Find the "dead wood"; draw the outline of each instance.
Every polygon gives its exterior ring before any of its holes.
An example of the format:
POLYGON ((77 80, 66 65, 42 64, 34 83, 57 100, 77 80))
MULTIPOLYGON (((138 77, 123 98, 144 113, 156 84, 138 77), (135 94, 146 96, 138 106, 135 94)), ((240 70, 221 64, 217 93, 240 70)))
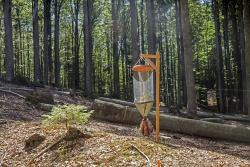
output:
POLYGON ((25 98, 27 102, 28 101, 31 102, 31 103, 36 105, 40 103, 53 104, 54 104, 54 97, 51 91, 47 91, 37 90, 33 92, 25 98))
POLYGON ((151 167, 151 163, 150 160, 147 155, 143 152, 137 147, 135 145, 131 144, 131 147, 138 151, 147 161, 147 167, 151 167))
POLYGON ((47 111, 51 111, 54 106, 55 105, 49 104, 41 103, 37 106, 42 110, 47 111))
POLYGON ((37 147, 45 140, 45 136, 43 136, 39 134, 34 134, 30 136, 25 142, 24 150, 27 152, 28 152, 37 147))
POLYGON ((48 151, 53 148, 57 145, 64 140, 67 141, 71 141, 76 140, 80 138, 88 139, 92 137, 93 136, 87 133, 88 134, 86 134, 82 132, 78 129, 73 127, 69 127, 69 128, 65 134, 58 139, 56 140, 50 145, 37 154, 36 156, 31 159, 27 165, 29 166, 38 158, 48 151))
MULTIPOLYGON (((161 122, 160 126, 161 130, 166 130, 179 133, 183 133, 187 134, 218 139, 233 141, 243 142, 250 143, 250 129, 247 127, 231 125, 227 124, 215 123, 204 121, 174 116, 163 114, 162 113, 160 118, 161 122)), ((128 124, 139 125, 140 121, 141 121, 141 117, 139 113, 136 109, 131 107, 127 107, 122 105, 96 99, 94 103, 93 107, 95 111, 93 115, 95 118, 108 121, 128 124)), ((155 113, 150 112, 148 116, 149 120, 155 125, 155 113)))
POLYGON ((8 94, 14 95, 20 98, 25 99, 25 97, 19 94, 9 90, 6 90, 0 89, 0 91, 8 94))

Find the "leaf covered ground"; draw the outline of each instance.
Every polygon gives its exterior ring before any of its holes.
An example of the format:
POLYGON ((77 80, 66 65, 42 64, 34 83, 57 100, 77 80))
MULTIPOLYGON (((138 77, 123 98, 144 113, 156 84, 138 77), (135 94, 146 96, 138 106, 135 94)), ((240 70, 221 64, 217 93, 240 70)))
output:
MULTIPOLYGON (((87 126, 77 127, 84 131, 85 128, 90 129, 94 136, 89 139, 79 139, 75 141, 61 143, 55 148, 48 151, 34 161, 31 166, 42 166, 46 167, 53 166, 84 166, 88 167, 95 166, 147 166, 147 161, 142 155, 131 146, 131 144, 137 147, 146 154, 149 158, 152 166, 156 166, 157 160, 161 160, 162 166, 246 166, 250 166, 250 146, 237 143, 232 143, 187 136, 178 134, 166 133, 161 134, 170 137, 163 144, 157 143, 150 139, 141 137, 137 132, 136 128, 123 125, 97 121, 92 120, 87 126)), ((44 128, 40 122, 15 122, 0 126, 0 161, 3 166, 27 166, 28 162, 39 152, 64 133, 63 128, 44 128), (37 133, 46 136, 44 143, 30 152, 24 151, 24 143, 27 138, 34 133, 37 133)))
MULTIPOLYGON (((133 146, 139 148, 149 159, 152 167, 156 165, 159 159, 163 166, 214 166, 218 167, 225 166, 250 166, 250 146, 245 144, 235 143, 222 141, 218 141, 206 138, 202 138, 180 134, 176 134, 167 132, 162 132, 162 136, 167 136, 163 143, 157 143, 151 138, 144 138, 138 132, 137 127, 98 121, 92 119, 87 125, 76 127, 84 132, 86 129, 91 132, 93 136, 88 139, 80 139, 73 141, 64 141, 60 143, 54 148, 46 152, 34 161, 30 166, 39 167, 88 167, 101 166, 105 167, 110 166, 124 166, 139 167, 148 165, 146 160, 133 146)), ((13 95, 0 93, 0 166, 7 167, 26 167, 32 158, 33 158, 42 150, 48 146, 65 133, 65 131, 61 126, 57 127, 44 127, 41 123, 41 116, 46 111, 42 111, 21 99, 13 95), (24 148, 25 142, 32 134, 39 134, 45 136, 46 140, 40 145, 27 153, 24 148)), ((82 98, 55 94, 54 96, 57 104, 83 104, 88 106, 92 103, 82 98)))

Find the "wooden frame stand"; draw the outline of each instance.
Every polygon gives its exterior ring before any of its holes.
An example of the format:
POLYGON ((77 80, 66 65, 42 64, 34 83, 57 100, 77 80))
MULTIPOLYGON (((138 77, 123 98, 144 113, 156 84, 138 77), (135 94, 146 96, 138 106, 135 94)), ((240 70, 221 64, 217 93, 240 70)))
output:
POLYGON ((156 75, 156 79, 155 83, 156 87, 156 98, 155 96, 156 102, 156 140, 159 141, 160 137, 160 54, 158 53, 155 54, 157 55, 149 54, 140 54, 140 58, 144 59, 155 71, 156 75), (155 63, 152 61, 151 60, 151 59, 155 59, 155 63))

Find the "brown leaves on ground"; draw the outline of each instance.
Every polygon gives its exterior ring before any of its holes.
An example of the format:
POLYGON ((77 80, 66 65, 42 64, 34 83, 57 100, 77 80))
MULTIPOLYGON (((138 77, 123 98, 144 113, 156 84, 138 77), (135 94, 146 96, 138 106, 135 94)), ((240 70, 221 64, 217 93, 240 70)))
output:
MULTIPOLYGON (((34 162, 32 166, 41 166, 45 167, 54 166, 84 166, 88 167, 101 166, 105 167, 108 166, 146 166, 148 161, 137 151, 130 146, 132 144, 139 148, 141 151, 147 155, 151 162, 152 166, 156 166, 157 160, 161 160, 163 166, 246 166, 250 166, 250 147, 242 144, 232 143, 212 140, 176 134, 162 134, 170 136, 164 145, 155 142, 151 139, 141 137, 135 127, 133 127, 96 121, 93 121, 85 127, 78 127, 81 131, 89 130, 94 135, 88 139, 81 139, 73 141, 65 141, 61 143, 55 148, 45 153, 34 162), (170 144, 179 146, 174 147, 170 144)), ((0 125, 0 162, 8 166, 24 166, 28 162, 39 152, 65 133, 65 129, 56 127, 57 128, 44 129, 39 122, 24 123, 16 122, 11 124, 0 125), (29 153, 25 152, 24 147, 24 141, 33 133, 37 133, 46 136, 46 140, 40 145, 29 153)))

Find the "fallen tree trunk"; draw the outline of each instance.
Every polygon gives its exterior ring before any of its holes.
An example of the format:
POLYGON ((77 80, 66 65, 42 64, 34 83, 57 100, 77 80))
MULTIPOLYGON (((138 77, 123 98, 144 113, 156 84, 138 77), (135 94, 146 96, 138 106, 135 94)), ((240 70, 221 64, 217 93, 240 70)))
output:
POLYGON ((13 95, 23 99, 25 99, 25 97, 17 93, 13 92, 9 90, 6 90, 0 89, 1 92, 13 95))
POLYGON ((47 111, 51 111, 54 106, 53 104, 39 103, 38 107, 42 110, 47 111))
MULTIPOLYGON (((215 123, 205 121, 189 119, 180 117, 172 116, 164 114, 161 114, 160 120, 161 122, 160 126, 161 130, 166 130, 179 133, 184 133, 186 134, 199 136, 225 140, 250 143, 250 128, 240 126, 215 123)), ((95 110, 94 114, 94 118, 108 121, 128 124, 139 125, 140 121, 141 121, 141 117, 139 113, 135 108, 118 104, 111 102, 104 101, 96 99, 94 103, 93 108, 95 110)), ((149 114, 149 118, 155 125, 155 116, 154 112, 149 114)))
MULTIPOLYGON (((117 104, 123 105, 124 106, 133 107, 134 109, 135 105, 134 103, 121 100, 116 99, 112 99, 103 97, 99 97, 98 99, 103 101, 110 102, 117 104)), ((169 111, 165 108, 161 108, 161 111, 167 112, 169 111)), ((154 107, 152 107, 152 110, 156 110, 156 108, 154 107)))

